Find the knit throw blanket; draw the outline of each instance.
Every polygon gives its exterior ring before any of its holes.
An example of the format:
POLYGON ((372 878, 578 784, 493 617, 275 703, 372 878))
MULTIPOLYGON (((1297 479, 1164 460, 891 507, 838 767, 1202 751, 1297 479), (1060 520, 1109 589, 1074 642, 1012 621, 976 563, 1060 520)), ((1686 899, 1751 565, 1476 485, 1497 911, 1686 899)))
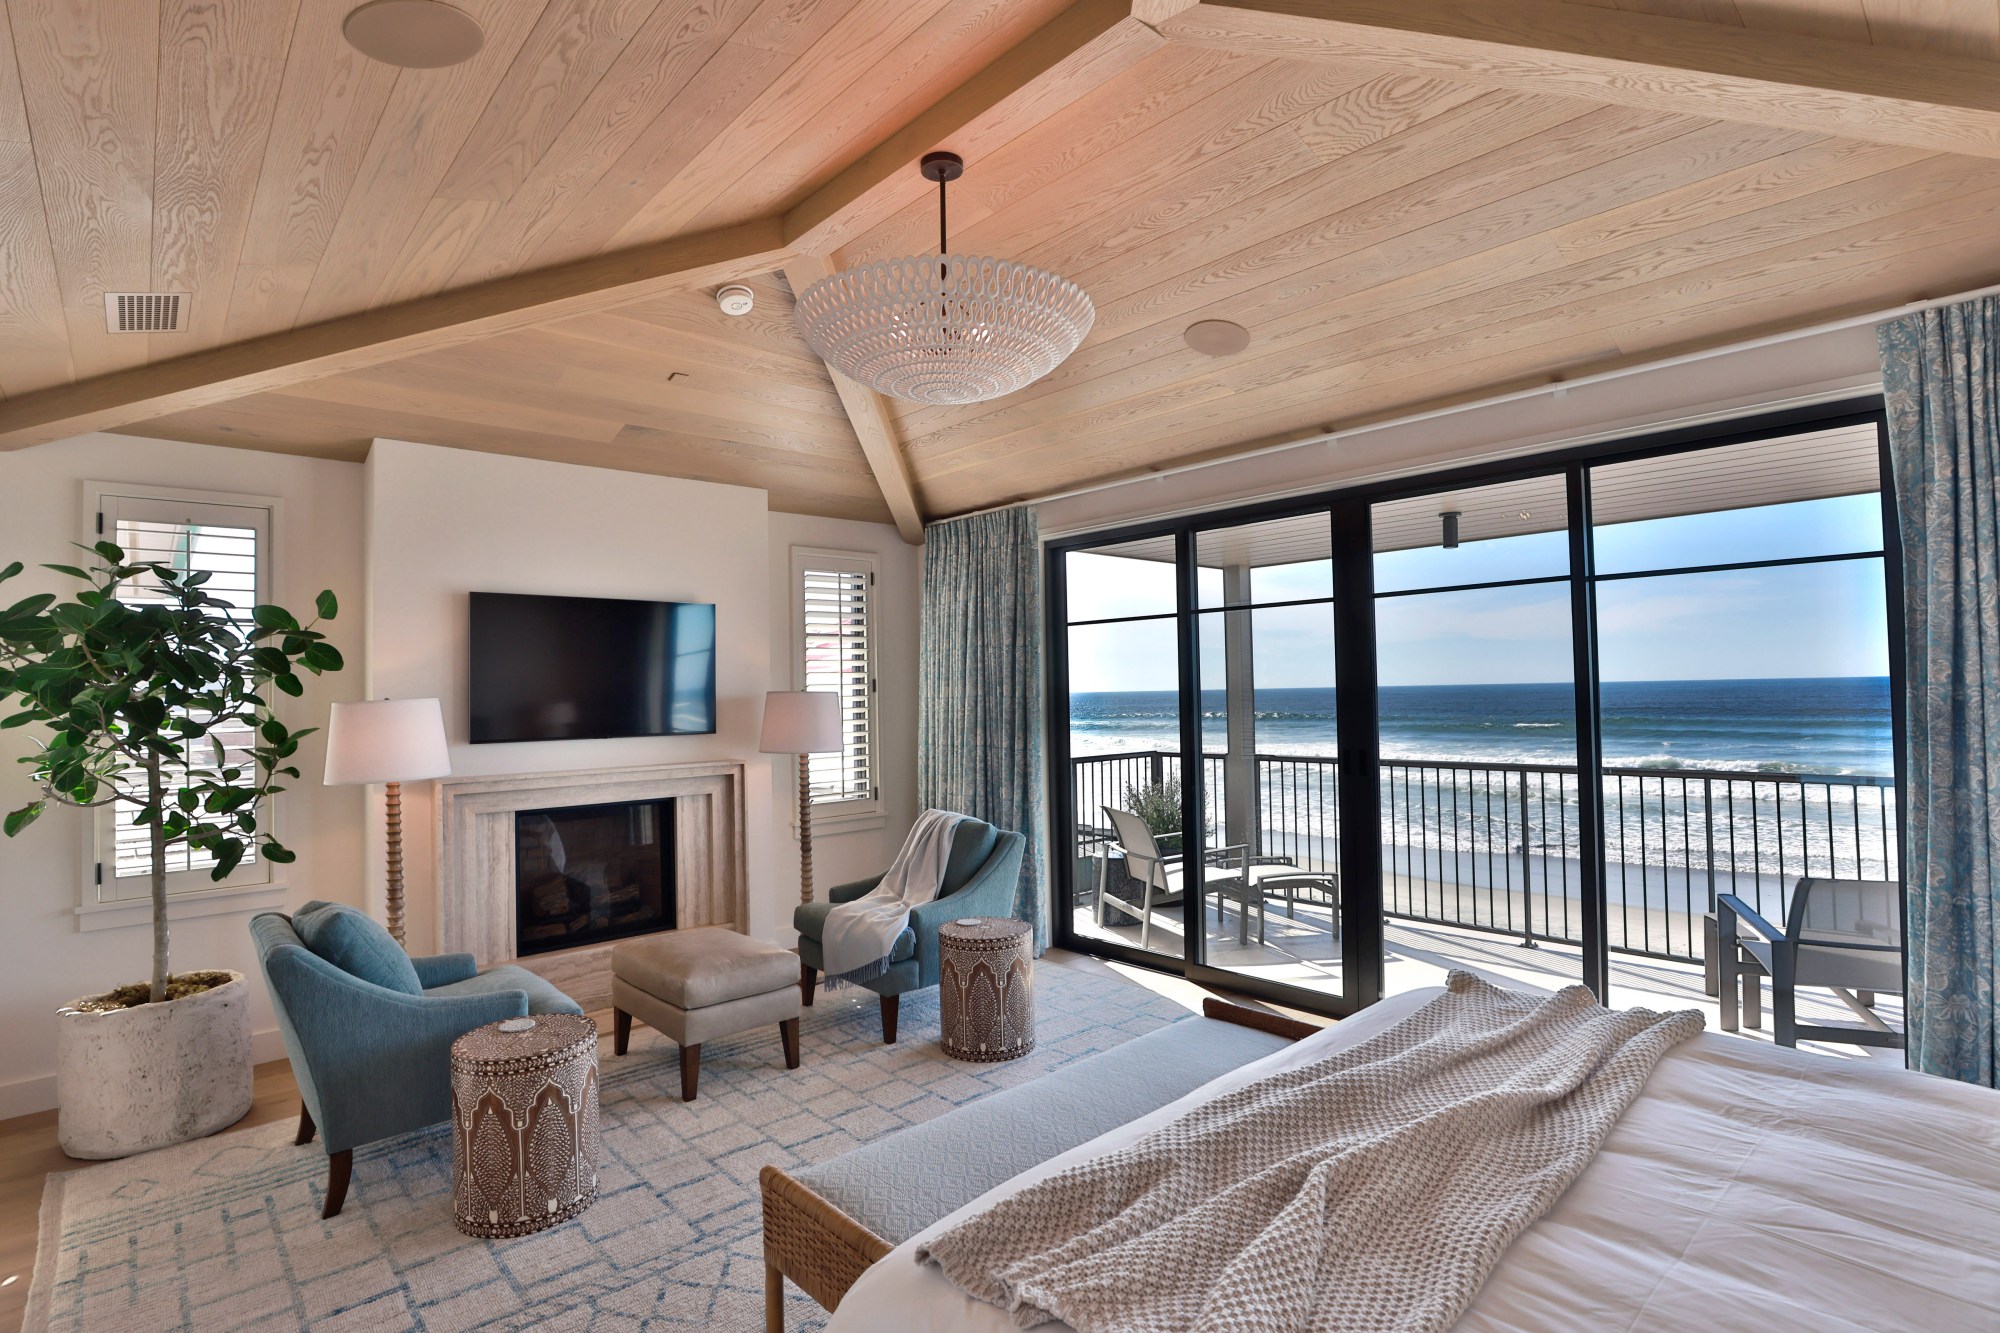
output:
POLYGON ((875 888, 859 899, 831 907, 822 930, 822 961, 829 991, 849 983, 869 981, 886 974, 895 942, 906 928, 913 908, 934 901, 942 887, 957 829, 969 816, 930 808, 920 815, 893 863, 875 888))
POLYGON ((970 1296, 1005 1308, 1022 1328, 1059 1317, 1083 1333, 1254 1333, 1442 1330, 1462 1314, 1513 1238, 1548 1209, 1583 1168, 1664 1053, 1703 1028, 1700 1012, 1608 1011, 1580 985, 1545 999, 1500 990, 1463 971, 1450 974, 1446 993, 1375 1037, 1312 1064, 1271 1076, 1213 1100, 1126 1147, 1038 1182, 933 1238, 916 1253, 970 1296))

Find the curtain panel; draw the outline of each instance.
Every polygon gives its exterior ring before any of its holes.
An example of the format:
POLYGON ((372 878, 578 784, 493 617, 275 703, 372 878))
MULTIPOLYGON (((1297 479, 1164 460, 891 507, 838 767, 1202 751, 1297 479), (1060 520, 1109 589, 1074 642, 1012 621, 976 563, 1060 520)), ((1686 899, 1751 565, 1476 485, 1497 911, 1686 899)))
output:
POLYGON ((1987 298, 1894 320, 1878 327, 1902 545, 1906 625, 1907 843, 1902 861, 1908 898, 1909 1050, 1913 1068, 1988 1086, 1996 1084, 1996 931, 2000 931, 1994 860, 2000 844, 2000 544, 2000 299, 1987 298))
POLYGON ((1049 945, 1050 921, 1043 850, 1042 693, 1042 634, 1038 526, 1035 511, 1021 507, 930 525, 925 534, 920 680, 918 786, 922 805, 962 812, 1025 835, 1028 840, 1013 915, 1033 926, 1037 956, 1049 945))

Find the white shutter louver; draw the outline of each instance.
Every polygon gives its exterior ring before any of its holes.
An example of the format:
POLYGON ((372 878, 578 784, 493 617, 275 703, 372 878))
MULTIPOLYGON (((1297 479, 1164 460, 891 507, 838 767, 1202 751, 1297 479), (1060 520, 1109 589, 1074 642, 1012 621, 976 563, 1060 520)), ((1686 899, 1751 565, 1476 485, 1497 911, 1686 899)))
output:
POLYGON ((810 755, 811 798, 814 804, 874 799, 872 756, 872 662, 870 636, 871 574, 863 569, 834 569, 808 564, 798 569, 802 592, 804 689, 839 694, 844 747, 841 752, 810 755))
MULTIPOLYGON (((248 630, 254 605, 258 602, 266 536, 265 511, 208 504, 170 504, 129 497, 105 495, 100 516, 103 537, 123 549, 129 563, 160 563, 176 569, 210 572, 205 591, 230 604, 229 619, 248 630)), ((102 900, 126 900, 145 895, 150 871, 149 830, 133 824, 129 808, 117 806, 109 839, 109 865, 103 867, 102 900)), ((168 849, 168 875, 188 876, 178 887, 170 877, 170 892, 207 889, 213 856, 183 845, 168 849)), ((224 744, 228 763, 251 764, 255 732, 246 726, 211 733, 224 744)), ((137 578, 120 589, 120 600, 136 604, 162 599, 156 581, 137 578)), ((246 852, 238 875, 261 872, 254 847, 246 852)), ((134 768, 119 780, 143 786, 143 772, 134 768)), ((205 741, 196 766, 213 763, 205 741)), ((170 788, 182 778, 177 768, 166 775, 170 788)))

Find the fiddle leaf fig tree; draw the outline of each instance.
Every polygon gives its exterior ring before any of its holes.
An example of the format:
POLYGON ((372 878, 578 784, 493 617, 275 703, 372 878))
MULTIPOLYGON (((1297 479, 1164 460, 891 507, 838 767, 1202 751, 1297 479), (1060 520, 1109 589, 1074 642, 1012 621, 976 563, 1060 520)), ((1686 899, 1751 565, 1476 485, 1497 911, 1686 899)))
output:
MULTIPOLYGON (((275 864, 296 859, 258 823, 262 803, 301 775, 289 762, 310 729, 290 730, 272 714, 270 690, 300 696, 301 674, 340 671, 343 657, 316 627, 335 618, 338 604, 330 591, 318 594, 315 619, 305 622, 276 605, 256 605, 244 625, 238 608, 204 590, 211 574, 152 562, 131 563, 117 544, 98 542, 92 567, 43 566, 86 584, 65 601, 54 594, 34 594, 0 610, 0 704, 19 709, 0 718, 0 729, 38 724, 50 733, 22 760, 41 795, 4 817, 4 833, 11 839, 51 806, 118 807, 118 818, 146 830, 149 842, 154 953, 148 1000, 168 999, 167 876, 170 850, 185 847, 212 859, 211 879, 225 879, 254 847, 275 864)), ((0 570, 0 583, 23 572, 17 561, 0 570)))

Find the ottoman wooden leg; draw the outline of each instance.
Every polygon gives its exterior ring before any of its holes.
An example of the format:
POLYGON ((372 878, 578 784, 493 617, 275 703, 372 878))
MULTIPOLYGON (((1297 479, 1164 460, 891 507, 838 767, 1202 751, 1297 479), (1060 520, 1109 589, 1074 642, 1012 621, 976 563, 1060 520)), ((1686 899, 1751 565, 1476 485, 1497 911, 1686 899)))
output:
POLYGON ((817 969, 801 962, 800 988, 803 1006, 809 1007, 813 1005, 818 974, 817 969))
POLYGON ((700 1043, 681 1047, 679 1051, 679 1062, 682 1096, 683 1102, 690 1102, 696 1099, 699 1074, 700 1043))
POLYGON ((331 1219, 340 1213, 343 1207, 351 1176, 353 1152, 351 1148, 329 1155, 329 1177, 322 1215, 322 1219, 331 1219))
POLYGON ((887 995, 880 998, 880 1009, 883 1040, 885 1044, 894 1044, 897 1039, 897 1024, 899 1013, 900 995, 887 995))
POLYGON ((780 1021, 781 1040, 787 1069, 797 1069, 800 1065, 800 1049, 799 1044, 800 1020, 796 1018, 780 1021))
POLYGON ((614 1055, 623 1056, 628 1052, 632 1021, 632 1015, 621 1009, 614 1009, 614 1055))

